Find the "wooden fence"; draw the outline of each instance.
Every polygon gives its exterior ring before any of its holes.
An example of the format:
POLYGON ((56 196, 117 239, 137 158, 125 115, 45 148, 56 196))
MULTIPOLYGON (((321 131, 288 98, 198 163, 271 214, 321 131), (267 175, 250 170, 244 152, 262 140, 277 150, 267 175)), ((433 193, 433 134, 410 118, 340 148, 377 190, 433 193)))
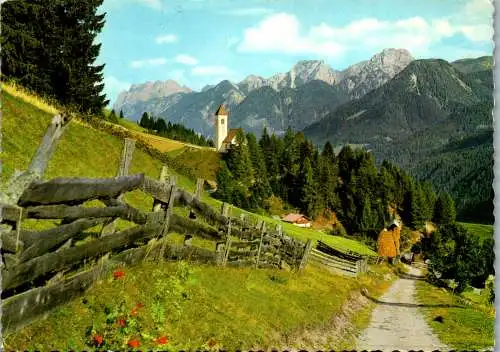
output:
POLYGON ((335 249, 320 241, 318 241, 317 247, 311 250, 309 257, 309 262, 321 265, 333 272, 347 276, 351 276, 355 277, 362 273, 366 272, 368 263, 368 258, 347 250, 343 251, 335 249))
MULTIPOLYGON (((229 205, 223 204, 221 210, 216 210, 200 200, 204 182, 199 179, 194 194, 178 188, 174 178, 168 178, 166 166, 161 173, 160 180, 154 180, 142 174, 127 175, 134 148, 134 141, 126 139, 116 178, 58 178, 47 181, 39 180, 48 162, 32 161, 31 165, 39 165, 35 173, 31 169, 14 177, 10 184, 12 188, 0 196, 0 221, 2 292, 2 323, 4 332, 15 331, 46 313, 51 309, 80 295, 95 281, 122 264, 133 264, 146 259, 173 259, 192 258, 199 261, 221 265, 287 268, 297 270, 304 268, 312 241, 305 243, 283 234, 280 228, 268 229, 263 222, 254 225, 244 217, 231 217, 229 205), (124 201, 124 194, 139 190, 155 199, 151 211, 145 211, 135 208, 124 201), (38 221, 53 220, 58 222, 54 227, 37 231, 23 229, 21 225, 27 219, 38 221), (192 235, 214 240, 213 250, 191 246, 192 235), (167 242, 167 235, 170 231, 185 234, 184 245, 177 245, 167 242), (190 211, 188 217, 177 215, 173 206, 187 207, 190 211), (133 226, 117 231, 116 219, 126 220, 133 226)), ((50 145, 43 144, 44 153, 38 152, 36 158, 49 158, 54 149, 54 138, 44 138, 50 145)), ((46 133, 54 136, 54 126, 46 133)), ((61 124, 55 129, 61 136, 61 124)))

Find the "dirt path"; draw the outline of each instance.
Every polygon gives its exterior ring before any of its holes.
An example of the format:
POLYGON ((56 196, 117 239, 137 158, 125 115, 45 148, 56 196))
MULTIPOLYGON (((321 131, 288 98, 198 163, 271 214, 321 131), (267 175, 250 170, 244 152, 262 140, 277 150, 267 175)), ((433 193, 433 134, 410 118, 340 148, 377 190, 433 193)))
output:
MULTIPOLYGON (((390 351, 397 350, 402 351, 415 350, 434 351, 432 350, 449 351, 449 347, 441 343, 424 320, 417 307, 417 303, 414 297, 415 291, 415 280, 403 278, 399 278, 391 287, 379 300, 379 302, 373 312, 370 323, 368 327, 359 338, 357 344, 357 350, 377 350, 390 351)), ((413 267, 409 267, 408 274, 418 276, 420 275, 420 270, 413 267)))

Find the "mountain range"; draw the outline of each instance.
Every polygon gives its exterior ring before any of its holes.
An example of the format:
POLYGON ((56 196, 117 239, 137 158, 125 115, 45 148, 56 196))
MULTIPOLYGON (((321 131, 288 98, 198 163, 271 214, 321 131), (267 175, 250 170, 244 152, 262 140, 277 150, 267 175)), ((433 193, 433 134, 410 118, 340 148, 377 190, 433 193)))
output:
POLYGON ((362 145, 374 153, 378 162, 389 160, 401 166, 416 178, 430 181, 438 192, 442 190, 450 192, 455 200, 460 218, 487 223, 493 223, 493 126, 492 122, 493 94, 492 56, 459 60, 452 62, 436 59, 414 60, 408 51, 401 49, 386 49, 369 60, 355 64, 342 71, 333 70, 322 61, 299 61, 289 72, 277 74, 267 79, 252 74, 239 83, 232 83, 226 80, 197 92, 172 84, 161 93, 151 91, 155 85, 148 83, 121 94, 115 106, 116 110, 123 109, 125 115, 138 119, 145 110, 174 122, 179 122, 207 136, 212 136, 214 119, 213 114, 219 104, 224 103, 230 110, 230 127, 243 127, 245 131, 260 135, 264 126, 271 132, 281 134, 289 127, 300 130, 320 148, 328 140, 337 149, 346 144, 362 145), (150 90, 148 94, 138 92, 150 90))
POLYGON ((219 104, 225 104, 230 112, 230 127, 243 127, 247 131, 260 135, 264 126, 276 134, 282 134, 288 128, 301 129, 312 123, 318 121, 341 104, 360 97, 373 89, 382 85, 407 66, 413 59, 410 53, 403 49, 385 49, 368 60, 353 65, 342 71, 334 70, 323 61, 317 60, 304 60, 297 62, 287 73, 278 73, 267 79, 256 75, 250 75, 240 82, 235 84, 226 80, 214 86, 206 86, 198 93, 171 80, 164 82, 148 82, 144 84, 132 86, 129 91, 120 93, 113 107, 115 111, 122 110, 127 117, 137 121, 145 110, 155 116, 164 118, 172 122, 181 123, 200 132, 206 136, 213 136, 214 113, 219 104))

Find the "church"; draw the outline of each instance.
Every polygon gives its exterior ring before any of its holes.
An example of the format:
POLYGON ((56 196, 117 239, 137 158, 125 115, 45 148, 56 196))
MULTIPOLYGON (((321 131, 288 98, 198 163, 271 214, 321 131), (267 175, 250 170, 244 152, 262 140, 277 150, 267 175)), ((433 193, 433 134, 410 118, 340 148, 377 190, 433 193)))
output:
POLYGON ((215 112, 216 120, 215 124, 216 128, 216 142, 215 146, 217 152, 224 153, 228 151, 233 145, 237 145, 237 140, 236 136, 239 131, 243 132, 243 129, 240 128, 228 130, 229 121, 228 120, 229 115, 226 109, 222 103, 215 112))

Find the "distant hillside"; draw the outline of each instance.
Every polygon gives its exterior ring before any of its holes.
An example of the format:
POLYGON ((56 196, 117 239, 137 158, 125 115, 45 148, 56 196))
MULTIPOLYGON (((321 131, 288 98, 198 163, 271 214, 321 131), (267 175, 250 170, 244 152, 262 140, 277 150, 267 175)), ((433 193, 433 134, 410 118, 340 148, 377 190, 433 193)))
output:
POLYGON ((470 216, 481 221, 492 222, 492 165, 493 159, 492 130, 492 71, 474 71, 473 67, 480 67, 485 59, 481 58, 477 62, 469 60, 462 62, 460 68, 470 73, 464 73, 456 69, 456 64, 450 64, 443 60, 416 60, 389 82, 358 100, 344 104, 320 121, 305 129, 304 133, 320 146, 329 140, 336 145, 349 143, 362 144, 374 152, 379 162, 385 159, 393 161, 407 169, 412 175, 431 181, 438 190, 449 190, 456 200, 460 217, 470 216))

